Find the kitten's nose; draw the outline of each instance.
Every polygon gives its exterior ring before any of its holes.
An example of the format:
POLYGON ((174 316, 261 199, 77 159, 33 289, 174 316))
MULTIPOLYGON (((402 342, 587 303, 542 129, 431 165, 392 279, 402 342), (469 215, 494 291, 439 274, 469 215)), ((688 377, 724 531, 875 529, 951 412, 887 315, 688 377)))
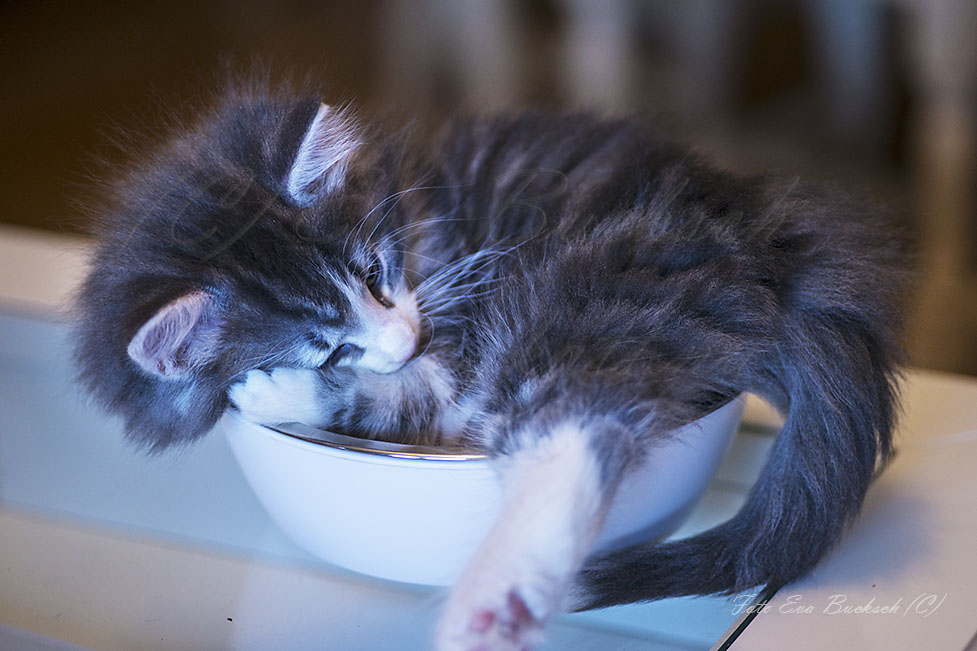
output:
POLYGON ((406 363, 414 354, 417 344, 417 334, 406 319, 398 318, 384 328, 378 338, 378 347, 380 352, 392 362, 399 365, 406 363))
POLYGON ((352 337, 348 341, 362 348, 364 352, 355 365, 381 373, 391 373, 401 368, 415 354, 418 343, 418 333, 408 318, 396 308, 385 308, 378 304, 367 308, 361 316, 363 320, 360 333, 352 337))
POLYGON ((416 332, 406 320, 398 316, 384 323, 367 334, 367 341, 363 347, 364 351, 356 365, 381 373, 389 373, 399 370, 414 354, 416 350, 418 339, 416 332))

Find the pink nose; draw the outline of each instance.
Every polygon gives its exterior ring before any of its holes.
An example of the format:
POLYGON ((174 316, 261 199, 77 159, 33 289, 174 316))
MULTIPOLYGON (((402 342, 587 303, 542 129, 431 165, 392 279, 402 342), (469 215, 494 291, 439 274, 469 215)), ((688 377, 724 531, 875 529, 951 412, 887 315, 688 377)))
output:
POLYGON ((416 350, 418 339, 417 334, 406 320, 396 320, 387 324, 382 335, 378 338, 379 352, 389 358, 391 362, 402 364, 409 360, 416 350))
POLYGON ((359 331, 347 340, 365 350, 357 362, 358 366, 382 373, 391 373, 397 371, 415 354, 418 344, 418 334, 408 315, 395 308, 387 308, 374 301, 368 301, 362 307, 361 317, 363 321, 359 331))

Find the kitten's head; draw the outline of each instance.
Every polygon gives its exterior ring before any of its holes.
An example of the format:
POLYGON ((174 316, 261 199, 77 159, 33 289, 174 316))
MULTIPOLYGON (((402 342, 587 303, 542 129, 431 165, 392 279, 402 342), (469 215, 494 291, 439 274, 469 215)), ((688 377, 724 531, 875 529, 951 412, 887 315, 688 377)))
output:
POLYGON ((179 137, 119 187, 80 299, 79 356, 85 378, 100 402, 125 415, 129 432, 154 447, 194 438, 207 431, 226 406, 226 389, 248 369, 280 366, 311 367, 342 365, 379 373, 395 372, 417 353, 420 314, 404 273, 404 256, 397 243, 404 221, 395 201, 384 201, 396 190, 396 164, 375 146, 366 147, 363 134, 345 112, 313 100, 238 93, 200 124, 179 137))

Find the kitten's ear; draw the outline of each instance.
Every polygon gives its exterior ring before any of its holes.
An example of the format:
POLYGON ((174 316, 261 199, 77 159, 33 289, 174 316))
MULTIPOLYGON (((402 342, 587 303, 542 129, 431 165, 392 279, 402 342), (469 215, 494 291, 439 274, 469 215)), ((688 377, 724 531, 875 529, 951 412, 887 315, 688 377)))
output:
POLYGON ((337 109, 324 103, 319 106, 306 131, 286 178, 287 191, 292 200, 299 205, 309 205, 318 198, 341 187, 344 181, 347 167, 360 142, 354 122, 337 109))
POLYGON ((128 356, 148 373, 167 379, 177 379, 208 362, 215 356, 219 339, 220 329, 213 297, 204 291, 196 291, 178 298, 163 307, 139 329, 127 347, 128 356))

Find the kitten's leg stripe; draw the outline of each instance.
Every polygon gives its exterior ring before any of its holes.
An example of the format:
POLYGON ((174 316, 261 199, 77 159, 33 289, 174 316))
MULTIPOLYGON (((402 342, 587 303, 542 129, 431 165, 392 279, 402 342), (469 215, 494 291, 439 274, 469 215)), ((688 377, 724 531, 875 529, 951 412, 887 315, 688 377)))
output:
POLYGON ((562 597, 600 530, 609 502, 609 490, 602 481, 599 464, 590 445, 587 432, 579 424, 565 423, 547 432, 524 437, 532 444, 499 461, 506 498, 499 518, 448 599, 437 633, 437 650, 442 651, 471 651, 475 649, 528 649, 541 638, 544 619, 560 608, 562 597))

